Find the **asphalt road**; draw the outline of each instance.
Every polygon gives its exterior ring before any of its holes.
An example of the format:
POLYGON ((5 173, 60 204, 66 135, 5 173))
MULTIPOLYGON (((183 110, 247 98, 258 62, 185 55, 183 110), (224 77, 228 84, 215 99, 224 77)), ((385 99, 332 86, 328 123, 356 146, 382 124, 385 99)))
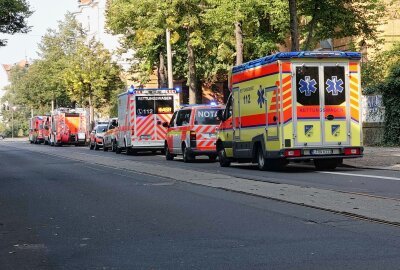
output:
MULTIPOLYGON (((400 269, 400 228, 352 218, 328 212, 227 191, 179 182, 169 179, 110 168, 53 156, 28 150, 15 143, 1 143, 0 151, 0 269, 227 269, 400 269)), ((72 155, 77 152, 86 153, 95 159, 105 155, 112 155, 117 159, 127 159, 157 164, 211 171, 264 181, 279 181, 293 184, 323 188, 354 190, 393 197, 399 196, 397 176, 389 171, 373 171, 343 168, 336 172, 349 174, 382 176, 394 179, 368 178, 357 176, 319 173, 307 166, 290 167, 286 172, 259 172, 249 165, 237 165, 232 168, 221 169, 217 164, 204 161, 187 165, 180 161, 168 162, 161 157, 152 155, 130 156, 91 151, 86 148, 63 147, 51 149, 72 155)))
MULTIPOLYGON (((139 161, 157 165, 164 165, 206 172, 218 173, 247 179, 288 184, 306 187, 310 187, 333 190, 366 194, 391 198, 400 199, 400 171, 368 169, 348 167, 338 167, 334 172, 317 172, 312 164, 290 164, 286 170, 278 172, 274 171, 263 172, 258 170, 257 165, 247 164, 238 164, 233 163, 231 167, 227 168, 221 168, 217 162, 212 163, 206 158, 200 157, 198 161, 194 163, 184 163, 180 156, 173 161, 166 161, 164 156, 147 153, 141 153, 137 156, 117 155, 111 152, 106 153, 101 150, 97 151, 91 151, 86 147, 72 147, 64 146, 62 150, 72 155, 76 152, 84 153, 89 155, 113 157, 116 159, 139 161)), ((46 146, 37 146, 40 147, 48 147, 46 146)))

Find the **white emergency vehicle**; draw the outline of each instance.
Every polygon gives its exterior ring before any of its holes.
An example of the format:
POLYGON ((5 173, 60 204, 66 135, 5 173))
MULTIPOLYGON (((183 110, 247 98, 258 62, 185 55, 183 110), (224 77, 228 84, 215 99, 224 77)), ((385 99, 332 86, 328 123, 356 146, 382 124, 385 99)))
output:
POLYGON ((162 125, 165 122, 169 122, 175 110, 179 109, 179 89, 160 88, 148 89, 134 89, 132 86, 127 92, 123 93, 118 96, 118 119, 119 127, 117 139, 117 146, 116 153, 120 153, 124 148, 128 154, 133 154, 139 151, 163 151, 167 128, 162 125))

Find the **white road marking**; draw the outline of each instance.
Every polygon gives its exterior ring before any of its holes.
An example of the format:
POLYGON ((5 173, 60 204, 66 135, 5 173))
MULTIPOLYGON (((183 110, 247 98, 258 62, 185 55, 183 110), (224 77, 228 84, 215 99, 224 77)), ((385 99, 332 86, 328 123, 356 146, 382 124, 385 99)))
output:
POLYGON ((380 176, 376 175, 372 175, 354 174, 350 173, 332 172, 319 172, 317 173, 328 174, 340 175, 351 176, 360 177, 369 178, 382 179, 389 180, 400 181, 400 178, 394 177, 380 176))

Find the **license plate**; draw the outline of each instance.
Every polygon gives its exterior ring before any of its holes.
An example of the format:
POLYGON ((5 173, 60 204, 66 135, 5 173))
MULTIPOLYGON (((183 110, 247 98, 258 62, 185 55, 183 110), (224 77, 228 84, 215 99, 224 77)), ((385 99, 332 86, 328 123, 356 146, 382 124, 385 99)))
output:
POLYGON ((311 150, 311 154, 314 155, 329 155, 333 154, 333 150, 331 149, 314 149, 316 150, 311 150))

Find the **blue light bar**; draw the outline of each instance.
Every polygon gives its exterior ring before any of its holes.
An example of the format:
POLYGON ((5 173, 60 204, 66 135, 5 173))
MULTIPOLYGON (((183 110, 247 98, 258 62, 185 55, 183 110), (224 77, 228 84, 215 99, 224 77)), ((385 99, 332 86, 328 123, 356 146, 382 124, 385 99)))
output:
POLYGON ((295 59, 308 58, 341 58, 353 60, 357 60, 361 59, 361 53, 357 52, 328 51, 304 51, 302 52, 282 52, 272 55, 271 55, 248 62, 238 66, 233 67, 232 73, 236 73, 252 68, 272 63, 279 60, 295 59))

